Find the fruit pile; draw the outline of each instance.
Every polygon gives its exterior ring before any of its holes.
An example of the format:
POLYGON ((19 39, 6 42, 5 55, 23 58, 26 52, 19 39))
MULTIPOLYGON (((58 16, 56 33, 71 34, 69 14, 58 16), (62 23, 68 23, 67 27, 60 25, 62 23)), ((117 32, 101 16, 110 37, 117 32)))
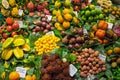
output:
POLYGON ((89 75, 94 75, 100 73, 101 71, 105 71, 106 70, 105 65, 105 61, 100 59, 99 56, 99 52, 97 51, 92 50, 94 49, 88 48, 90 49, 85 48, 81 50, 83 51, 79 53, 75 52, 74 52, 78 57, 76 61, 81 63, 80 70, 80 75, 83 77, 87 77, 89 75))
POLYGON ((50 34, 50 35, 45 34, 47 35, 45 35, 38 39, 35 43, 35 48, 38 53, 38 55, 40 55, 44 53, 45 51, 45 53, 49 53, 50 52, 56 48, 58 48, 60 47, 56 44, 59 40, 60 42, 60 39, 54 35, 50 34))
POLYGON ((115 40, 117 40, 117 37, 113 30, 108 28, 108 23, 106 21, 102 20, 100 20, 97 25, 96 23, 93 27, 92 25, 92 30, 93 30, 90 35, 93 39, 97 40, 102 44, 106 44, 110 42, 108 41, 115 40), (111 39, 112 40, 110 40, 110 39, 111 39))
POLYGON ((93 40, 90 40, 88 35, 85 35, 82 28, 77 28, 77 27, 73 29, 72 34, 75 34, 73 35, 67 35, 65 31, 62 31, 61 33, 63 37, 62 40, 63 43, 69 47, 69 49, 73 49, 74 48, 78 49, 83 46, 86 46, 93 43, 93 40))
POLYGON ((79 17, 80 21, 84 24, 88 23, 89 24, 93 22, 97 22, 95 21, 100 20, 104 18, 104 15, 102 11, 103 10, 95 9, 95 6, 94 5, 90 5, 84 9, 83 8, 79 14, 79 17))
POLYGON ((43 31, 43 33, 47 33, 48 31, 53 30, 53 26, 51 22, 50 24, 50 21, 47 16, 44 15, 46 14, 42 14, 40 15, 41 19, 39 22, 38 20, 36 24, 37 26, 32 30, 34 34, 35 33, 40 31, 43 31))
POLYGON ((45 54, 41 57, 43 58, 41 64, 42 64, 41 71, 41 79, 44 80, 74 80, 74 78, 70 77, 69 74, 69 63, 68 62, 64 62, 60 59, 58 54, 56 54, 49 56, 45 54))

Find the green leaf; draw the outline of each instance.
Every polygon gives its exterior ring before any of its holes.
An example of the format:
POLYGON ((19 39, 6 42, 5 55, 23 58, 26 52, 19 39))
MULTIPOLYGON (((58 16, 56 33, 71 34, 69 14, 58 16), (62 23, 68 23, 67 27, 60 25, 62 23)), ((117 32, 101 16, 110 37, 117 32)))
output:
POLYGON ((108 79, 110 79, 112 75, 112 72, 110 70, 106 70, 105 72, 105 76, 106 75, 108 79))
POLYGON ((73 54, 70 54, 70 61, 73 62, 77 59, 77 56, 73 54))
POLYGON ((33 75, 34 71, 34 68, 30 68, 27 72, 28 75, 33 75))
POLYGON ((55 35, 59 37, 61 39, 62 39, 61 32, 56 29, 54 31, 55 35))

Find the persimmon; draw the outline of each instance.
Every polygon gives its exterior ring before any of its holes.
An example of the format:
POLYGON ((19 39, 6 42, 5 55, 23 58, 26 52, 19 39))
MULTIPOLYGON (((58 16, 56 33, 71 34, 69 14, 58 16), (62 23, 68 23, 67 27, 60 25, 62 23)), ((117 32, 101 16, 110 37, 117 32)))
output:
POLYGON ((96 24, 92 26, 92 30, 97 31, 97 24, 96 24))
POLYGON ((11 72, 9 75, 9 80, 19 80, 20 78, 20 76, 18 72, 14 71, 15 72, 11 72))
POLYGON ((104 26, 100 29, 106 29, 104 30, 108 29, 108 23, 106 22, 102 25, 104 26))
POLYGON ((103 42, 105 44, 109 43, 110 42, 106 39, 104 39, 103 42))
POLYGON ((104 20, 100 20, 98 24, 98 28, 104 27, 103 26, 105 22, 104 20))
POLYGON ((70 28, 70 22, 66 21, 63 22, 63 27, 66 29, 70 28))
POLYGON ((8 25, 12 25, 13 21, 13 18, 8 17, 7 19, 6 17, 6 22, 8 25))
POLYGON ((106 34, 106 31, 101 29, 98 29, 96 32, 96 36, 100 38, 104 38, 106 34))

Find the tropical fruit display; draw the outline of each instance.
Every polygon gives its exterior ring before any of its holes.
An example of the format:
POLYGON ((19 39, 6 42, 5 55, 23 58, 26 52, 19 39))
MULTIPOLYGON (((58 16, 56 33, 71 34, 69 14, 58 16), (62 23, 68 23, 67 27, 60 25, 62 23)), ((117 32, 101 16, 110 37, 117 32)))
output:
POLYGON ((0 80, 120 80, 120 74, 119 76, 120 70, 120 9, 119 0, 0 0, 0 80))

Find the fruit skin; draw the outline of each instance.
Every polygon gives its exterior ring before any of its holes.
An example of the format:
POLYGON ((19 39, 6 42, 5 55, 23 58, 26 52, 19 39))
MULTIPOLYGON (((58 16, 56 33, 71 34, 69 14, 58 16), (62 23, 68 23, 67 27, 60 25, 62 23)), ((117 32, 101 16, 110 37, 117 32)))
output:
POLYGON ((74 10, 77 11, 79 10, 79 6, 74 6, 74 10))
POLYGON ((8 25, 12 25, 13 21, 13 18, 8 17, 7 19, 6 17, 6 22, 8 25))
POLYGON ((106 33, 105 30, 99 29, 96 31, 96 36, 100 38, 104 38, 106 33))
POLYGON ((116 54, 120 53, 120 48, 119 47, 115 47, 113 50, 115 54, 116 54))
POLYGON ((32 80, 36 80, 36 78, 37 80, 36 75, 32 75, 32 80))
POLYGON ((18 47, 16 47, 16 49, 15 47, 13 51, 16 58, 19 59, 23 58, 24 54, 23 50, 18 47))
POLYGON ((56 1, 54 6, 59 8, 61 6, 61 2, 60 1, 56 1))
POLYGON ((64 21, 63 23, 63 27, 66 29, 70 28, 70 22, 64 21))
POLYGON ((7 33, 3 33, 3 37, 4 39, 8 38, 8 37, 7 33))
POLYGON ((34 11, 35 7, 34 3, 31 1, 30 1, 27 6, 27 7, 30 12, 34 11))
POLYGON ((100 29, 104 29, 104 30, 108 29, 108 23, 103 20, 101 20, 100 22, 99 20, 98 27, 100 29))
POLYGON ((55 24, 55 28, 57 28, 59 30, 63 30, 62 25, 61 27, 60 23, 56 22, 55 24))
POLYGON ((70 0, 65 0, 64 6, 65 5, 66 6, 70 6, 71 3, 70 0))
POLYGON ((63 23, 64 20, 62 16, 58 16, 58 21, 59 23, 63 23))
POLYGON ((111 67, 113 68, 117 67, 117 63, 116 62, 112 62, 111 67))
POLYGON ((73 20, 75 24, 78 24, 79 22, 79 20, 75 17, 73 17, 73 20))
POLYGON ((14 71, 15 72, 10 72, 9 76, 9 80, 19 80, 20 78, 20 76, 18 72, 14 71))
POLYGON ((111 50, 111 49, 107 51, 107 55, 110 56, 112 54, 113 50, 111 50))
POLYGON ((120 58, 118 58, 116 62, 118 63, 116 64, 120 64, 120 58))
POLYGON ((30 75, 26 75, 25 80, 32 80, 32 77, 30 75))
POLYGON ((3 80, 5 79, 6 75, 6 73, 4 72, 2 72, 1 77, 3 80))
POLYGON ((64 14, 69 14, 70 13, 70 9, 66 8, 64 8, 63 13, 64 14))
POLYGON ((67 21, 71 21, 72 19, 72 15, 70 14, 65 14, 64 17, 67 21))
POLYGON ((11 35, 12 37, 18 34, 16 32, 12 32, 11 35))
POLYGON ((1 57, 5 60, 9 60, 12 56, 13 52, 12 49, 4 49, 2 52, 2 53, 1 57))
POLYGON ((6 30, 9 32, 11 32, 13 28, 11 27, 13 26, 7 26, 6 30))
POLYGON ((12 28, 15 30, 19 29, 19 24, 17 23, 13 23, 12 28))

